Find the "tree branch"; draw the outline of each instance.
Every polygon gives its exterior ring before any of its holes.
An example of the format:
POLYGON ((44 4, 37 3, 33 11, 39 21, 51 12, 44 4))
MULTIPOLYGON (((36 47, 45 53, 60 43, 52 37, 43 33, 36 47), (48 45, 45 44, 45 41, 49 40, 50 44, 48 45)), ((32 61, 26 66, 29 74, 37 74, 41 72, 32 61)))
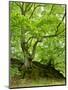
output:
POLYGON ((27 10, 28 12, 30 10, 33 4, 29 5, 29 6, 27 10))
POLYGON ((16 2, 15 2, 18 7, 19 5, 21 12, 21 14, 25 16, 25 3, 23 2, 20 4, 16 2))
MULTIPOLYGON (((41 41, 37 39, 38 40, 34 43, 32 51, 32 59, 33 59, 35 55, 36 47, 39 42, 42 42, 42 40, 41 41)), ((59 34, 55 34, 53 35, 43 36, 42 39, 46 38, 56 37, 59 36, 59 34)), ((65 35, 60 35, 61 36, 59 37, 63 36, 65 35)), ((35 38, 35 37, 34 36, 34 38, 35 38)))
MULTIPOLYGON (((59 35, 63 32, 65 31, 63 29, 62 31, 56 34, 44 36, 43 35, 41 40, 37 40, 37 42, 41 42, 43 38, 48 38, 60 36, 59 35)), ((38 39, 34 36, 32 36, 30 37, 29 38, 27 41, 29 42, 32 38, 38 39)), ((63 34, 63 36, 64 36, 64 35, 63 34)))
POLYGON ((51 14, 54 6, 53 4, 49 13, 49 16, 51 14))
POLYGON ((26 10, 25 10, 27 13, 28 8, 30 5, 30 4, 29 2, 26 6, 26 10))
POLYGON ((20 8, 22 16, 23 14, 24 16, 24 11, 23 7, 24 3, 23 2, 20 4, 16 2, 15 2, 18 7, 20 8))
POLYGON ((65 15, 66 17, 66 12, 65 12, 60 23, 57 25, 57 29, 55 33, 56 35, 58 31, 58 29, 62 23, 63 22, 65 15))
POLYGON ((21 8, 23 7, 20 6, 22 5, 16 2, 14 3, 21 8))
POLYGON ((29 18, 29 20, 32 16, 34 12, 37 7, 36 5, 36 8, 34 4, 34 8, 29 18))
POLYGON ((59 34, 63 33, 65 29, 62 30, 62 31, 57 34, 59 34))
POLYGON ((39 41, 38 40, 34 43, 32 51, 32 58, 34 58, 36 49, 37 44, 39 41))
MULTIPOLYGON (((47 38, 56 37, 60 35, 61 36, 60 34, 64 31, 63 29, 63 31, 58 33, 59 34, 49 35, 41 37, 43 38, 47 38)), ((64 36, 63 34, 62 36, 64 36)))
POLYGON ((44 6, 42 5, 39 5, 35 6, 29 18, 30 19, 33 15, 33 14, 35 11, 37 7, 44 6))
POLYGON ((22 1, 22 6, 21 10, 22 16, 24 12, 24 8, 23 10, 24 3, 22 1))
POLYGON ((28 38, 27 42, 29 42, 33 37, 32 36, 28 38))
POLYGON ((34 36, 32 36, 28 38, 27 42, 28 42, 33 38, 38 39, 34 36))
POLYGON ((58 36, 54 34, 54 35, 43 36, 43 38, 49 38, 58 36))
POLYGON ((25 4, 26 3, 22 2, 22 7, 21 9, 22 15, 26 16, 25 15, 25 4))

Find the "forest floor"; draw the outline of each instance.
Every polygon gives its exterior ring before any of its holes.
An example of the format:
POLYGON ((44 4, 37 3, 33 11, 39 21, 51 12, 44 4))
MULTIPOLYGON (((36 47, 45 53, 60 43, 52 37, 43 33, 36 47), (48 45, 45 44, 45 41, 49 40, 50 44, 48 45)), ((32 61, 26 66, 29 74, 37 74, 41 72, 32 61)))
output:
POLYGON ((48 86, 61 85, 65 85, 65 80, 62 80, 58 79, 60 80, 48 78, 41 78, 36 80, 28 79, 19 79, 15 81, 16 80, 12 81, 12 82, 10 86, 10 88, 24 87, 29 87, 42 86, 48 86))
MULTIPOLYGON (((34 61, 33 63, 32 61, 32 67, 29 72, 29 69, 25 74, 24 78, 22 78, 23 74, 22 72, 21 75, 21 76, 14 75, 16 76, 12 78, 11 79, 11 74, 10 77, 10 88, 26 87, 30 87, 41 86, 50 86, 61 85, 65 85, 65 77, 61 74, 63 73, 59 73, 61 72, 57 70, 49 64, 45 65, 46 64, 42 64, 38 62, 34 61)), ((17 64, 18 65, 20 66, 19 62, 19 60, 18 62, 14 62, 13 61, 12 66, 14 65, 15 68, 17 64)), ((24 71, 23 70, 21 66, 20 68, 19 66, 19 70, 21 68, 21 71, 20 72, 24 71)))

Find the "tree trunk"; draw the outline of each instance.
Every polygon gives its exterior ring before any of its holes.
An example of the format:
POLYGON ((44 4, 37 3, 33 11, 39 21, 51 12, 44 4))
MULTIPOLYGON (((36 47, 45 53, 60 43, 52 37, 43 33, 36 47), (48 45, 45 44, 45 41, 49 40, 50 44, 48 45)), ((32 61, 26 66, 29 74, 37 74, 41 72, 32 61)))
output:
POLYGON ((22 71, 23 71, 23 75, 22 73, 23 77, 21 78, 27 78, 25 77, 29 78, 30 75, 31 77, 32 65, 32 59, 28 54, 24 53, 24 66, 22 67, 24 67, 22 71))

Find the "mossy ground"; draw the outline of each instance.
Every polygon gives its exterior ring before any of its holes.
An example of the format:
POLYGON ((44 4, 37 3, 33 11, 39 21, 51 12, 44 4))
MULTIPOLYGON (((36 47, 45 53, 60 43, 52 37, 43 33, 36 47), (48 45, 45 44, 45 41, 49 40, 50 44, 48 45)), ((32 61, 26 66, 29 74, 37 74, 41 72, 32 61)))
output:
MULTIPOLYGON (((42 64, 38 62, 33 62, 32 66, 29 70, 28 68, 27 70, 24 75, 24 73, 23 73, 24 71, 22 67, 21 66, 21 70, 19 66, 19 70, 20 69, 19 73, 17 75, 15 74, 13 78, 11 73, 10 75, 10 88, 26 87, 30 87, 41 86, 48 86, 61 85, 65 85, 65 77, 61 74, 63 73, 59 73, 61 72, 57 70, 53 67, 49 65, 42 64), (20 72, 21 74, 20 76, 19 74, 20 72), (23 79, 23 74, 24 76, 24 77, 23 79)), ((16 64, 17 66, 17 63, 16 64)))
POLYGON ((58 79, 44 78, 40 78, 35 80, 33 79, 29 79, 25 78, 23 79, 19 79, 12 81, 11 82, 10 88, 24 87, 30 87, 34 86, 32 87, 37 86, 45 86, 58 85, 65 85, 65 80, 61 79, 63 80, 58 79))

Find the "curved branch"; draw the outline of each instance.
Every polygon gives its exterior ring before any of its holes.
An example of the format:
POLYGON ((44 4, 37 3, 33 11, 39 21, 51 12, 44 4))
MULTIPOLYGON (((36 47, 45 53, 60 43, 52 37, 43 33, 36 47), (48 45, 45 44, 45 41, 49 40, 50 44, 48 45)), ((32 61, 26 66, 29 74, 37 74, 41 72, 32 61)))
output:
MULTIPOLYGON (((33 59, 35 55, 36 47, 38 43, 43 41, 44 40, 39 41, 41 40, 38 40, 34 43, 32 51, 32 59, 33 59)), ((59 34, 61 33, 52 35, 44 36, 43 35, 42 39, 47 38, 55 37, 59 36, 59 34)), ((65 35, 60 35, 60 36, 64 36, 65 35)))
MULTIPOLYGON (((59 36, 60 32, 59 34, 50 35, 46 36, 43 36, 43 38, 50 38, 55 37, 59 37, 59 36)), ((60 35, 60 36, 64 36, 65 35, 60 35)))
POLYGON ((18 7, 22 8, 21 4, 20 4, 16 2, 15 3, 18 7))
POLYGON ((44 6, 42 5, 36 5, 38 6, 34 6, 34 8, 29 18, 30 19, 33 15, 33 14, 37 8, 37 7, 44 6))
POLYGON ((38 39, 34 36, 32 36, 28 38, 27 42, 28 42, 33 38, 38 39))
POLYGON ((32 38, 34 37, 29 37, 27 41, 27 44, 32 38))
POLYGON ((65 15, 66 17, 66 12, 65 12, 60 23, 57 25, 57 29, 55 33, 56 35, 58 31, 58 29, 62 23, 63 22, 65 15))
MULTIPOLYGON (((64 32, 64 30, 62 30, 62 31, 56 34, 50 35, 42 36, 42 39, 40 40, 38 39, 37 42, 41 42, 43 38, 47 38, 56 37, 60 35, 60 34, 64 32)), ((28 42, 33 38, 37 39, 37 37, 33 36, 31 36, 30 38, 29 36, 28 42)))
POLYGON ((22 16, 23 15, 25 15, 24 12, 24 7, 23 9, 24 3, 23 2, 20 4, 16 2, 14 3, 20 8, 22 16))

